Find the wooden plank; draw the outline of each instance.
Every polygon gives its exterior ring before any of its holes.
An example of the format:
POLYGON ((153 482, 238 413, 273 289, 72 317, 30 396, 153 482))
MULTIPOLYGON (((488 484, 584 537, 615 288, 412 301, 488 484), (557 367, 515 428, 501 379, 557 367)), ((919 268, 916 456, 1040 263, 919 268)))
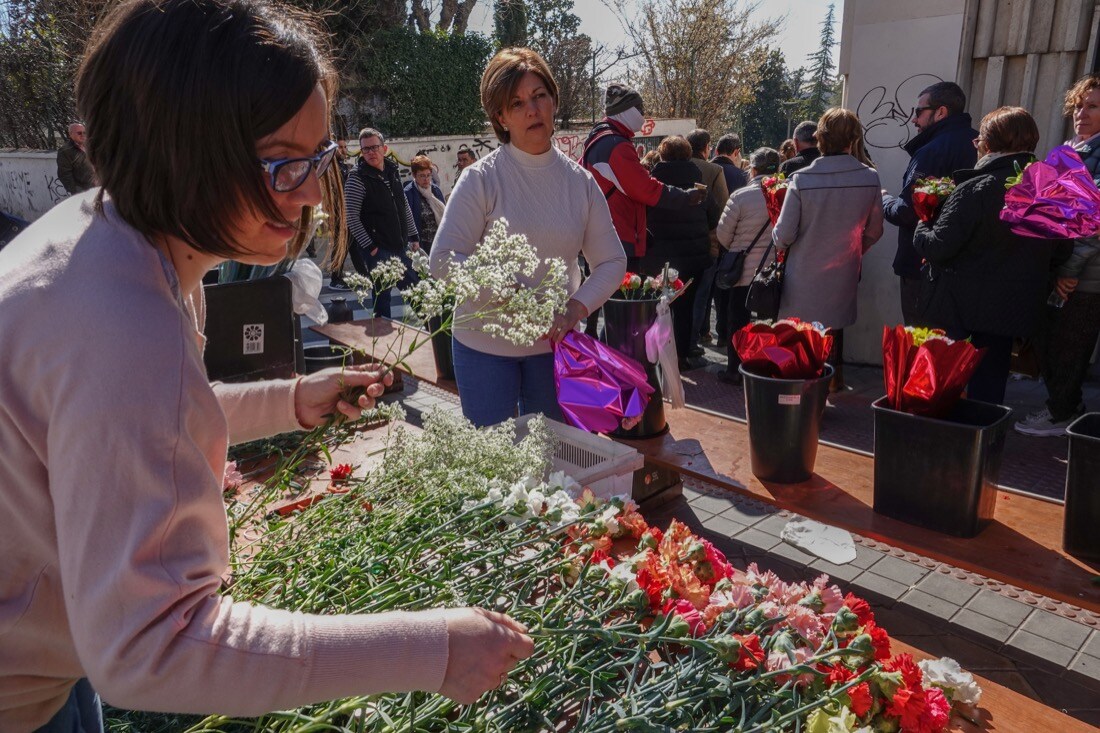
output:
POLYGON ((453 381, 440 379, 436 368, 432 346, 423 342, 428 336, 426 331, 386 318, 370 318, 342 323, 332 323, 321 326, 311 326, 312 330, 338 343, 370 355, 389 366, 401 362, 397 368, 416 377, 430 382, 452 391, 457 391, 453 381), (407 353, 413 345, 420 345, 412 354, 407 353))
POLYGON ((813 479, 797 485, 763 484, 751 472, 746 424, 693 409, 665 411, 671 429, 666 435, 646 440, 623 441, 644 453, 650 461, 720 484, 726 488, 764 500, 802 515, 1023 588, 1100 613, 1100 587, 1091 582, 1100 570, 1067 555, 1061 550, 1062 505, 999 491, 994 521, 975 538, 963 539, 925 530, 873 512, 873 458, 825 445, 819 447, 813 479))
MULTIPOLYGON (((975 673, 975 678, 982 690, 981 702, 969 721, 956 713, 952 718, 951 731, 961 733, 977 733, 981 731, 999 731, 1007 733, 1054 731, 1061 733, 1084 733, 1095 730, 1092 726, 1000 685, 975 673)), ((910 654, 918 661, 935 657, 896 639, 891 639, 891 651, 896 654, 901 653, 910 654)))

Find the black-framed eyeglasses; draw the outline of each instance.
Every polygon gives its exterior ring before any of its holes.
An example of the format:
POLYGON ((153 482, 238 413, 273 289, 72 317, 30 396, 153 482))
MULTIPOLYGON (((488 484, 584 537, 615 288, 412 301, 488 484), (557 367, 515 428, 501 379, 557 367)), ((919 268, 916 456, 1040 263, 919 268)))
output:
POLYGON ((915 118, 925 111, 931 111, 936 109, 940 106, 918 106, 913 108, 912 112, 911 117, 915 118))
POLYGON ((259 163, 263 169, 270 177, 271 188, 276 192, 285 193, 295 190, 303 184, 315 168, 317 177, 322 176, 328 168, 335 156, 338 146, 336 142, 330 140, 322 151, 311 157, 307 157, 269 160, 260 158, 259 163))
POLYGON ((361 146, 361 152, 370 153, 381 150, 386 146, 383 144, 374 144, 376 145, 361 146))

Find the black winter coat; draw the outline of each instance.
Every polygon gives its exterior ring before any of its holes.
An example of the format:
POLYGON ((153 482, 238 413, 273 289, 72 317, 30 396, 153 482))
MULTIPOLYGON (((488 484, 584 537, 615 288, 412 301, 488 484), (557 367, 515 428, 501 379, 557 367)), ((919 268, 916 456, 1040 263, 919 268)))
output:
MULTIPOLYGON (((646 274, 655 275, 665 262, 685 274, 685 278, 702 272, 711 264, 709 228, 706 206, 693 206, 678 210, 650 207, 647 214, 647 251, 641 267, 646 274)), ((660 162, 653 167, 652 174, 659 182, 681 189, 692 189, 695 183, 702 183, 702 175, 698 167, 690 160, 660 162)))
POLYGON ((1020 153, 995 159, 976 169, 956 171, 953 178, 959 185, 945 203, 936 219, 931 223, 919 222, 914 234, 913 244, 917 252, 928 261, 922 288, 922 322, 926 325, 963 331, 1018 337, 1031 336, 1036 329, 1048 293, 1050 269, 1056 258, 1062 259, 1071 243, 1067 240, 1047 240, 1023 237, 1012 233, 999 217, 1005 198, 1005 181, 1015 174, 1014 163, 1018 162, 1022 169, 1033 157, 1030 153, 1020 153))
POLYGON ((898 246, 893 263, 894 273, 900 277, 915 278, 920 276, 921 258, 913 247, 913 238, 918 218, 912 206, 912 192, 917 180, 929 177, 947 177, 957 170, 973 168, 977 160, 977 153, 972 141, 979 135, 972 127, 970 114, 960 113, 948 117, 932 125, 917 135, 903 147, 911 157, 903 178, 901 195, 884 197, 884 218, 890 223, 898 227, 898 246))

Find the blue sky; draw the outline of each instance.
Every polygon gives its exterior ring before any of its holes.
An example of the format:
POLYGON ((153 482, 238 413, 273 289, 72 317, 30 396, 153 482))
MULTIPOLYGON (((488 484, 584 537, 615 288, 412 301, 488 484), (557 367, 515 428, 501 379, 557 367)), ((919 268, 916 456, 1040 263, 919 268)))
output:
MULTIPOLYGON (((785 25, 780 34, 778 45, 784 52, 788 66, 795 68, 801 65, 808 65, 806 56, 818 47, 821 22, 825 16, 829 0, 765 0, 757 11, 763 17, 788 16, 785 25)), ((575 12, 581 20, 581 30, 598 41, 614 46, 625 42, 625 35, 617 18, 600 0, 575 0, 575 12)), ((476 6, 471 22, 471 28, 480 32, 492 33, 492 0, 481 0, 476 6)), ((840 22, 843 15, 843 0, 837 0, 835 33, 838 43, 834 50, 834 59, 839 59, 840 22)))

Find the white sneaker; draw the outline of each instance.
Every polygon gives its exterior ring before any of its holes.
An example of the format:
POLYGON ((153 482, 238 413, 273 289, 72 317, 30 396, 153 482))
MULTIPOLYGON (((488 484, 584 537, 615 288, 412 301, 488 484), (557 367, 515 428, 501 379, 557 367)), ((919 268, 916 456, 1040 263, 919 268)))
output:
POLYGON ((1040 437, 1049 437, 1065 435, 1067 427, 1080 415, 1076 414, 1059 422, 1054 422, 1048 410, 1044 418, 1038 413, 1029 416, 1025 421, 1017 422, 1014 427, 1017 432, 1026 435, 1040 437))
POLYGON ((1041 410, 1029 413, 1023 420, 1016 423, 1018 425, 1028 425, 1046 423, 1051 421, 1052 416, 1048 408, 1044 408, 1041 410))

